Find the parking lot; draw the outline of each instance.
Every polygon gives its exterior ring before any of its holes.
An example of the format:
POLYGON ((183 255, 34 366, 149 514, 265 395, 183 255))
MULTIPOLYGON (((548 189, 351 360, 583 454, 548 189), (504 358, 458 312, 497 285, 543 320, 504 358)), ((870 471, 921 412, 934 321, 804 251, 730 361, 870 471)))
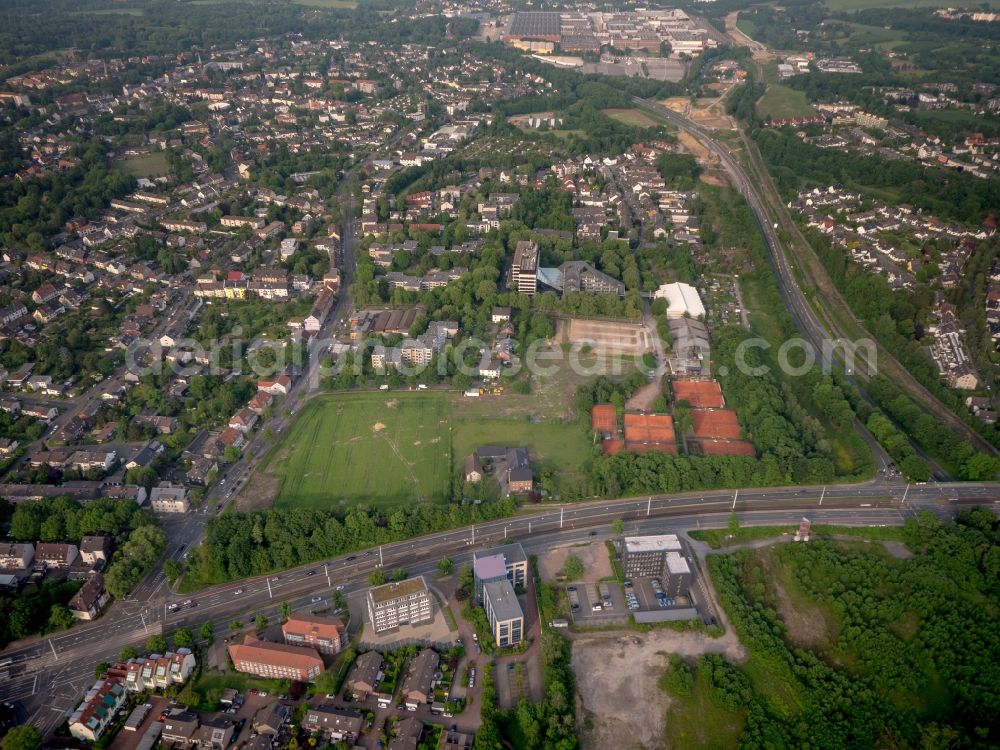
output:
POLYGON ((599 584, 590 584, 581 582, 568 584, 566 588, 567 595, 571 604, 571 615, 575 623, 582 625, 597 625, 627 621, 629 612, 625 605, 625 599, 621 586, 615 581, 607 581, 599 584), (607 607, 605 602, 600 593, 599 586, 605 586, 612 606, 607 607), (573 609, 574 596, 579 608, 573 609), (595 604, 601 608, 595 610, 595 604))
POLYGON ((683 596, 672 598, 666 595, 664 599, 665 604, 661 606, 651 578, 637 578, 632 580, 632 590, 638 604, 638 609, 652 611, 674 607, 690 607, 690 598, 683 596))

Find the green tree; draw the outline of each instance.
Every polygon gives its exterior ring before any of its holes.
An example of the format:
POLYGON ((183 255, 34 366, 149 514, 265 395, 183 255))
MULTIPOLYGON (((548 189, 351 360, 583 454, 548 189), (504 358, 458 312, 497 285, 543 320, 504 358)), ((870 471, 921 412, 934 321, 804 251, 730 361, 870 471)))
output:
POLYGON ((181 573, 181 566, 175 559, 167 559, 163 565, 163 572, 171 586, 174 583, 181 573))
POLYGON ((39 731, 34 727, 27 724, 23 724, 10 729, 0 742, 0 750, 37 750, 41 744, 42 737, 39 731))
POLYGON ((155 653, 162 654, 166 652, 168 647, 166 638, 162 634, 159 634, 148 637, 145 645, 147 653, 155 653))
POLYGON ((612 533, 617 536, 620 536, 624 534, 624 523, 622 519, 614 519, 611 525, 612 533))
POLYGON ((460 601, 471 598, 474 584, 473 572, 469 564, 463 564, 459 569, 456 592, 456 598, 460 601))
POLYGON ((262 635, 267 628, 269 624, 268 618, 262 613, 259 613, 254 620, 254 628, 258 636, 262 635))
POLYGON ((444 576, 450 576, 454 570, 454 563, 450 558, 444 557, 438 561, 437 566, 440 573, 444 576))
POLYGON ((390 575, 390 579, 395 582, 399 582, 405 580, 408 575, 406 571, 401 568, 397 568, 392 571, 390 575))
POLYGON ((120 649, 119 658, 124 661, 138 656, 139 652, 137 648, 133 646, 126 646, 120 649))
POLYGON ((110 668, 111 664, 105 661, 98 664, 95 668, 95 678, 101 678, 104 673, 110 668))
POLYGON ((243 628, 243 623, 239 620, 235 619, 230 622, 229 627, 230 631, 238 631, 243 628))
POLYGON ((740 521, 737 513, 734 512, 729 514, 727 521, 727 530, 730 535, 733 536, 737 533, 740 527, 740 521))
POLYGON ((49 628, 54 630, 67 629, 73 625, 74 618, 68 607, 62 604, 53 604, 50 610, 49 623, 49 628))
POLYGON ((387 582, 385 574, 381 569, 375 569, 368 577, 368 583, 372 586, 379 586, 384 584, 387 582))
POLYGON ((180 648, 193 648, 195 644, 195 640, 192 632, 190 629, 182 627, 173 632, 171 639, 175 647, 180 648))
POLYGON ((287 602, 282 602, 279 609, 282 621, 287 621, 291 616, 292 612, 292 608, 291 603, 286 601, 287 602))
POLYGON ((211 623, 206 622, 201 627, 199 633, 201 638, 210 645, 214 642, 214 629, 211 623))

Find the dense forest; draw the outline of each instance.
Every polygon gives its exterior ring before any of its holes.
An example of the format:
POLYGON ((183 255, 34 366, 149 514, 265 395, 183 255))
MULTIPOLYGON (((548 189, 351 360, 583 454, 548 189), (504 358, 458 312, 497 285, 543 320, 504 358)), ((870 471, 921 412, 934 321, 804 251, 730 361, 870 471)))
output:
POLYGON ((926 513, 909 520, 903 531, 907 553, 891 555, 877 544, 823 540, 709 557, 709 567, 721 600, 751 658, 739 668, 716 656, 703 657, 694 668, 675 662, 662 686, 683 699, 695 677, 706 678, 712 689, 704 721, 737 722, 742 726, 739 747, 808 748, 995 748, 1000 740, 1000 521, 989 509, 963 511, 953 523, 943 523, 926 513))
POLYGON ((1000 178, 983 179, 952 170, 929 168, 919 164, 905 161, 888 161, 877 157, 860 155, 837 149, 822 149, 804 142, 785 129, 760 129, 751 133, 770 168, 779 188, 788 197, 800 188, 817 186, 844 185, 856 188, 892 188, 901 203, 907 203, 941 217, 979 226, 1000 205, 1000 178))

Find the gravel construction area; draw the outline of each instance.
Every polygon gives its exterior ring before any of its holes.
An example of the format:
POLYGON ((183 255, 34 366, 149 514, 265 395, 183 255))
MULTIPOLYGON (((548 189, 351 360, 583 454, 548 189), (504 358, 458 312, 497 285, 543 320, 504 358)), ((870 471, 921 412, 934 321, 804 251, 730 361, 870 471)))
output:
POLYGON ((699 632, 680 632, 664 628, 644 634, 616 633, 597 633, 574 636, 571 664, 576 675, 578 732, 583 750, 603 750, 610 747, 659 749, 667 747, 664 737, 668 698, 658 687, 658 681, 665 670, 670 653, 692 658, 705 653, 720 653, 736 664, 746 659, 746 652, 734 634, 728 632, 720 638, 711 638, 699 632))

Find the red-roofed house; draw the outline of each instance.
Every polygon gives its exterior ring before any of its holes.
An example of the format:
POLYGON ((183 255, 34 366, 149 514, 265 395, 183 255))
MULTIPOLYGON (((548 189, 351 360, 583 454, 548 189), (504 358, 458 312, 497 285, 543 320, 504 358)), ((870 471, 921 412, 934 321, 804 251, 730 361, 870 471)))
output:
POLYGON ((242 448, 247 443, 245 436, 239 431, 231 427, 226 427, 220 434, 218 441, 223 447, 233 446, 237 448, 242 448))
POLYGON ((292 381, 291 376, 286 373, 283 373, 274 380, 259 380, 257 386, 259 391, 263 391, 275 395, 285 395, 289 392, 292 381))
POLYGON ((248 406, 249 408, 258 414, 262 414, 265 409, 273 403, 274 398, 269 392, 263 391, 258 391, 256 395, 249 401, 248 406))

